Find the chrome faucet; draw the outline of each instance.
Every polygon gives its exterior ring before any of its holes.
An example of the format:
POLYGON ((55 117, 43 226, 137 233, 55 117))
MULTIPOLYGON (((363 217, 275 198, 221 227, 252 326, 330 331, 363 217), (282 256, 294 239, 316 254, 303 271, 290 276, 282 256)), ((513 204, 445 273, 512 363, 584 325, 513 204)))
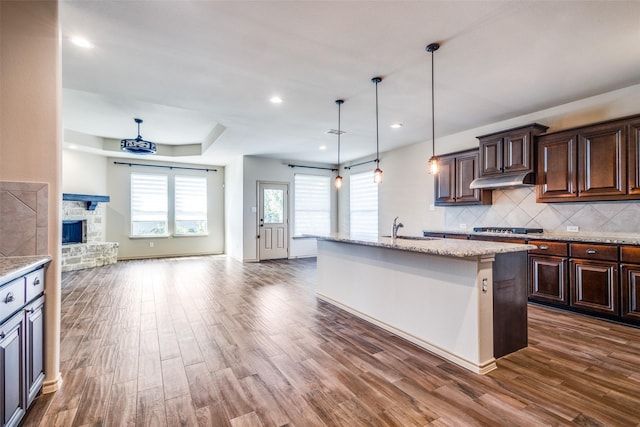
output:
POLYGON ((393 239, 397 238, 398 229, 404 226, 402 225, 404 224, 397 222, 397 221, 399 217, 395 217, 393 222, 392 233, 392 237, 393 239))

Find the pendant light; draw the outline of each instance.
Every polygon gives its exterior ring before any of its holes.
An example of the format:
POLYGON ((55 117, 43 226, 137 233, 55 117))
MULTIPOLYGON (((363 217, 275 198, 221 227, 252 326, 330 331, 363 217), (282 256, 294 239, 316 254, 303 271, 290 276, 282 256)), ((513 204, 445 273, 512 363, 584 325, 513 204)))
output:
POLYGON ((341 106, 345 101, 341 99, 339 99, 334 102, 338 105, 338 133, 337 131, 338 139, 338 170, 337 175, 334 182, 336 189, 340 189, 343 184, 343 179, 340 175, 340 140, 342 131, 341 130, 341 122, 340 118, 341 114, 341 106))
POLYGON ((376 168, 374 171, 374 183, 378 184, 382 183, 383 179, 383 171, 379 167, 379 132, 378 115, 379 117, 378 110, 378 84, 382 81, 382 77, 374 77, 371 81, 375 83, 376 103, 376 158, 375 160, 376 164, 376 168))
POLYGON ((426 51, 431 53, 431 66, 432 70, 431 77, 431 92, 432 98, 431 102, 432 116, 432 155, 428 162, 429 174, 436 175, 439 171, 438 157, 436 157, 435 152, 435 120, 434 97, 434 52, 439 49, 440 45, 437 43, 432 43, 426 46, 426 51))
POLYGON ((147 154, 156 154, 156 144, 149 141, 143 140, 140 134, 140 125, 143 121, 142 119, 136 118, 134 120, 138 126, 138 136, 134 139, 121 139, 121 150, 129 153, 146 155, 147 154))

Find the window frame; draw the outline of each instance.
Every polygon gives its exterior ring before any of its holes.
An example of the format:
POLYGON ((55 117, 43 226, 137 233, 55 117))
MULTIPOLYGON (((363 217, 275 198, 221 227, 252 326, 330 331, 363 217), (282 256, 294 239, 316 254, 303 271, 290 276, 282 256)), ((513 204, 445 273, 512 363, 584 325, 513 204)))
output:
POLYGON ((303 237, 306 235, 329 235, 331 232, 331 217, 332 213, 331 190, 331 179, 328 175, 305 174, 294 174, 294 230, 293 237, 303 237), (300 208, 300 201, 306 200, 301 198, 300 189, 298 185, 298 176, 302 180, 310 181, 315 179, 323 182, 318 182, 318 190, 322 186, 325 193, 323 196, 327 204, 325 208, 321 209, 313 209, 313 205, 304 209, 300 208), (299 227, 300 213, 310 213, 308 212, 321 213, 325 222, 324 230, 316 230, 300 226, 303 230, 299 231, 299 227))
POLYGON ((351 174, 349 178, 349 226, 350 234, 367 238, 377 238, 379 234, 379 210, 378 206, 379 200, 379 186, 374 181, 374 175, 373 171, 366 171, 368 172, 363 172, 351 174), (372 207, 368 209, 358 209, 354 210, 354 204, 359 197, 354 197, 354 188, 354 184, 364 183, 368 181, 371 184, 367 185, 367 189, 375 189, 375 208, 372 207), (358 212, 363 213, 375 213, 375 230, 365 231, 354 231, 354 219, 359 216, 353 214, 358 212))
POLYGON ((185 237, 208 236, 209 232, 208 231, 208 180, 206 176, 201 176, 182 174, 177 174, 172 176, 173 188, 173 229, 171 235, 177 237, 185 237), (204 232, 190 233, 178 233, 178 180, 182 178, 189 179, 188 178, 202 180, 204 183, 204 216, 205 230, 204 232))

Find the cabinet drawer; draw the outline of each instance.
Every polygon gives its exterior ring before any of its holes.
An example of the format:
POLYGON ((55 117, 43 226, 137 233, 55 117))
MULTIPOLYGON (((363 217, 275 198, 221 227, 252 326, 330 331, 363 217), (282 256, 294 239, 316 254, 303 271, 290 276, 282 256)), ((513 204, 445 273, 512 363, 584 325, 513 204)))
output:
POLYGON ((25 302, 24 278, 21 277, 0 288, 0 321, 4 320, 7 317, 21 308, 25 302))
POLYGON ((44 289, 44 269, 40 269, 26 275, 26 302, 30 301, 39 295, 43 293, 44 289))
POLYGON ((535 245, 539 248, 529 251, 530 254, 538 254, 560 256, 568 257, 568 245, 563 242, 559 242, 540 240, 530 240, 529 244, 535 245))
POLYGON ((624 263, 631 263, 640 264, 640 246, 622 246, 620 253, 620 261, 624 263))
POLYGON ((602 245, 598 244, 593 244, 571 243, 570 246, 570 256, 573 258, 581 258, 598 260, 618 261, 618 250, 617 246, 602 245))

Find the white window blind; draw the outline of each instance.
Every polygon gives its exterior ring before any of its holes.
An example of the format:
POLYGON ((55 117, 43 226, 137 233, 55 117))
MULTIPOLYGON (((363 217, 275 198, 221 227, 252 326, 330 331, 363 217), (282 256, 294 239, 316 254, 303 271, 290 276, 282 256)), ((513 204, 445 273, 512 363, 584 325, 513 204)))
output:
POLYGON ((131 173, 131 236, 156 236, 168 234, 168 205, 167 201, 168 193, 168 179, 167 175, 158 175, 131 173))
POLYGON ((207 181, 205 177, 175 175, 175 235, 199 235, 207 233, 207 181))
POLYGON ((330 232, 330 192, 331 190, 330 177, 326 176, 296 174, 294 178, 294 201, 295 235, 309 234, 316 235, 328 235, 330 232))
POLYGON ((378 237, 378 184, 374 183, 373 171, 350 175, 350 233, 355 236, 374 237, 378 237))

